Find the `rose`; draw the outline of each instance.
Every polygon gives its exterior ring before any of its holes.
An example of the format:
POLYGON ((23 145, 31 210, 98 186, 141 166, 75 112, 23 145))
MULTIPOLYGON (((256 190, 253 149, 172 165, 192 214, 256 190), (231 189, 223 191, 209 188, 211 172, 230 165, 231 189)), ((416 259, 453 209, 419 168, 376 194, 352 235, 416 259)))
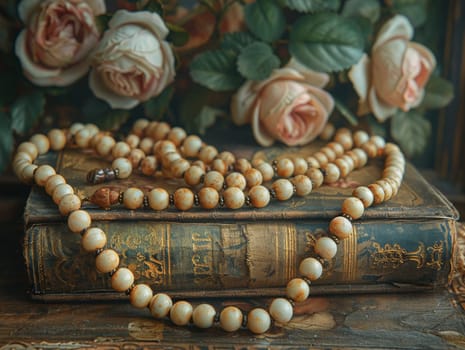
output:
POLYGON ((423 45, 410 41, 413 35, 413 28, 406 17, 397 15, 384 24, 381 28, 372 49, 371 59, 366 55, 355 65, 350 69, 349 76, 356 91, 360 98, 358 114, 362 115, 371 111, 379 121, 384 121, 395 113, 398 107, 405 111, 419 105, 423 99, 425 86, 435 65, 435 59, 432 53, 423 45))
POLYGON ((103 0, 48 0, 44 1, 38 0, 23 0, 18 7, 20 17, 27 26, 19 35, 15 44, 15 50, 27 78, 37 85, 44 86, 65 86, 72 83, 87 73, 90 66, 88 56, 97 43, 100 35, 94 19, 96 15, 105 14, 105 5, 103 0))
POLYGON ((173 81, 175 76, 174 57, 170 45, 164 40, 168 33, 168 29, 159 15, 151 12, 129 12, 124 9, 116 12, 109 23, 109 27, 93 54, 92 67, 89 81, 90 87, 96 96, 108 102, 112 108, 130 109, 140 103, 160 94, 167 85, 173 81))
POLYGON ((278 140, 289 146, 307 144, 321 133, 334 106, 334 102, 331 96, 325 91, 321 89, 328 82, 329 78, 328 74, 313 72, 292 60, 286 67, 274 70, 269 78, 260 82, 249 81, 244 84, 233 97, 231 107, 233 121, 239 125, 251 123, 256 141, 263 146, 269 146, 273 144, 274 140, 278 140))

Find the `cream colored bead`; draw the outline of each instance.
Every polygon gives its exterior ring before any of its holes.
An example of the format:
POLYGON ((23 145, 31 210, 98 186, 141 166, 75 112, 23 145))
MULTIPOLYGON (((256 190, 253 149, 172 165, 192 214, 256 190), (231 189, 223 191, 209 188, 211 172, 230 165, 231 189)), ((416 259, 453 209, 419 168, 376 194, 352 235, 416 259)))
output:
POLYGON ((257 165, 256 169, 260 171, 262 175, 263 181, 264 182, 270 181, 274 176, 274 172, 273 167, 268 163, 264 162, 258 165, 257 165))
POLYGON ((316 152, 313 156, 318 162, 320 164, 320 168, 321 167, 325 166, 328 162, 328 158, 327 157, 324 153, 320 152, 316 152))
POLYGON ((160 140, 165 139, 171 130, 171 128, 169 124, 165 122, 159 122, 155 127, 151 135, 154 139, 156 141, 160 140))
POLYGON ((234 306, 228 306, 223 309, 220 314, 220 325, 222 329, 228 332, 234 332, 241 328, 243 320, 243 315, 240 309, 234 306))
POLYGON ((167 294, 161 293, 156 293, 152 298, 149 304, 149 308, 151 313, 154 318, 161 318, 166 317, 170 312, 171 307, 172 309, 173 304, 172 300, 167 294))
POLYGON ((149 121, 147 119, 141 118, 142 119, 138 119, 133 125, 132 129, 132 133, 133 133, 138 136, 141 137, 144 135, 145 130, 148 126, 149 125, 149 121))
POLYGON ((247 186, 250 188, 257 185, 261 185, 263 181, 263 177, 261 172, 255 168, 251 168, 246 171, 244 175, 246 180, 247 186))
POLYGON ((91 140, 90 139, 89 147, 95 150, 97 146, 97 145, 103 137, 107 135, 105 132, 99 131, 101 132, 99 132, 93 136, 91 140))
POLYGON ((334 164, 333 163, 329 163, 324 166, 323 165, 324 175, 324 182, 330 184, 335 182, 339 180, 340 176, 340 171, 338 167, 334 164))
POLYGON ((370 139, 370 137, 367 132, 360 130, 358 131, 356 131, 353 136, 355 146, 358 147, 359 147, 365 143, 370 139))
POLYGON ((352 148, 353 146, 353 141, 351 133, 345 133, 337 132, 335 136, 334 141, 340 143, 346 151, 352 148))
POLYGON ((87 252, 94 252, 98 249, 102 249, 107 243, 107 238, 105 232, 99 228, 94 227, 88 228, 84 234, 81 239, 81 245, 83 249, 87 252))
POLYGON ((246 186, 246 180, 244 176, 241 173, 237 172, 232 172, 226 176, 225 180, 227 187, 236 187, 242 190, 244 190, 246 186))
POLYGON ((118 158, 127 157, 129 154, 131 150, 130 146, 125 142, 124 141, 120 141, 116 143, 112 149, 111 153, 113 158, 118 158))
POLYGON ((74 135, 74 140, 77 146, 81 148, 88 148, 91 140, 94 135, 92 134, 92 130, 86 127, 85 127, 81 129, 74 135))
POLYGON ((170 312, 170 318, 173 323, 179 326, 183 326, 188 324, 191 318, 193 312, 193 308, 191 304, 185 301, 178 301, 171 307, 170 312))
POLYGON ((52 167, 48 165, 41 165, 35 170, 34 175, 34 180, 37 185, 41 186, 45 186, 47 179, 56 174, 55 169, 52 167))
POLYGON ((147 155, 152 154, 153 147, 154 143, 152 139, 147 137, 141 140, 139 144, 139 148, 147 155))
POLYGON ((223 194, 225 206, 230 209, 238 209, 242 207, 244 205, 245 201, 245 196, 243 191, 236 187, 230 187, 225 190, 223 194))
POLYGON ((290 199, 294 193, 294 188, 292 184, 289 180, 285 179, 277 179, 271 186, 271 187, 274 191, 277 199, 282 201, 290 199))
POLYGON ((367 208, 373 204, 374 198, 373 194, 369 188, 365 186, 359 186, 353 191, 352 195, 355 197, 359 198, 362 202, 365 208, 367 208))
POLYGON ((194 135, 187 136, 184 141, 182 146, 183 148, 183 152, 184 156, 189 157, 193 157, 197 156, 198 153, 202 146, 202 141, 198 136, 194 135))
POLYGON ((196 306, 192 314, 192 319, 194 324, 198 327, 204 329, 212 327, 214 323, 214 320, 216 315, 216 311, 212 305, 208 304, 201 304, 197 306, 196 306))
POLYGON ((296 190, 296 195, 301 196, 305 196, 311 193, 312 189, 312 183, 308 176, 302 175, 296 175, 291 181, 293 184, 296 190))
POLYGON ((209 171, 209 172, 205 174, 204 181, 204 186, 207 187, 211 187, 218 191, 222 190, 223 188, 224 182, 224 178, 222 174, 216 171, 209 171))
POLYGON ((270 194, 269 190, 265 187, 261 185, 257 185, 253 187, 249 191, 248 195, 250 199, 252 205, 256 208, 261 208, 265 207, 269 204, 270 200, 270 194))
POLYGON ((313 156, 309 156, 311 157, 307 157, 306 159, 309 169, 312 168, 316 168, 316 169, 320 168, 320 164, 318 160, 313 156))
POLYGON ((186 159, 180 158, 171 163, 169 168, 175 178, 181 178, 183 177, 185 172, 189 169, 191 165, 190 164, 186 159))
POLYGON ((368 187, 373 194, 374 198, 374 199, 373 203, 376 204, 382 203, 384 200, 384 191, 382 187, 380 185, 376 184, 372 184, 368 185, 368 187))
POLYGON ((245 174, 246 172, 247 171, 252 168, 252 166, 248 160, 244 158, 241 158, 237 160, 234 166, 234 167, 236 171, 242 173, 240 174, 245 174))
POLYGON ((358 159, 352 151, 350 151, 346 153, 348 154, 343 155, 340 159, 341 159, 347 163, 349 170, 349 172, 353 171, 358 163, 359 160, 358 159))
POLYGON ((59 129, 51 129, 48 133, 47 135, 50 143, 50 148, 54 151, 59 151, 63 149, 66 145, 67 140, 66 135, 64 131, 59 129))
POLYGON ((136 284, 131 290, 130 294, 129 295, 130 304, 136 308, 142 309, 148 306, 153 296, 153 292, 149 285, 143 284, 136 284))
POLYGON ((387 201, 391 199, 393 194, 392 186, 387 182, 382 180, 380 180, 375 182, 379 185, 383 188, 384 195, 384 197, 383 201, 387 201))
POLYGON ((365 209, 364 204, 359 198, 355 197, 349 197, 344 200, 342 204, 342 211, 343 213, 348 215, 353 219, 355 220, 360 218, 363 214, 365 209))
POLYGON ((98 254, 96 258, 96 267, 99 272, 104 273, 109 273, 113 271, 118 267, 120 260, 118 253, 112 249, 105 249, 98 254))
POLYGON ((77 210, 72 212, 69 216, 67 221, 69 230, 74 233, 80 233, 90 227, 91 223, 91 218, 88 212, 84 210, 77 210))
MULTIPOLYGON (((58 207, 60 213, 65 216, 76 210, 80 209, 81 205, 81 201, 79 197, 77 195, 73 194, 66 194, 68 195, 63 196, 59 202, 58 207)), ((64 185, 59 185, 62 186, 64 185)))
POLYGON ((34 164, 28 164, 22 168, 20 178, 21 181, 29 184, 32 183, 34 178, 34 174, 38 166, 34 164))
POLYGON ((346 218, 342 216, 337 216, 331 220, 329 227, 329 231, 334 235, 340 239, 345 239, 349 237, 353 232, 353 230, 352 223, 346 218))
POLYGON ((270 315, 275 321, 283 324, 288 323, 292 319, 293 315, 293 308, 291 304, 287 299, 281 298, 275 298, 272 302, 269 308, 270 315))
POLYGON ((154 188, 147 195, 150 208, 151 208, 158 211, 166 209, 169 205, 169 194, 165 189, 159 188, 154 188))
POLYGON ((323 128, 323 129, 319 136, 322 140, 326 141, 330 140, 333 136, 336 130, 333 124, 331 123, 327 123, 323 128))
POLYGON ((335 152, 329 147, 326 146, 321 149, 321 151, 327 158, 329 162, 333 162, 337 157, 335 152))
POLYGON ((165 154, 168 153, 173 152, 177 152, 177 150, 176 145, 172 142, 168 140, 160 140, 155 143, 154 146, 153 152, 156 156, 161 157, 165 154))
POLYGON ((63 197, 69 194, 74 194, 74 191, 72 187, 68 184, 64 183, 64 184, 57 185, 53 192, 52 197, 53 201, 58 205, 63 197))
POLYGON ((143 204, 144 197, 144 193, 138 188, 131 187, 133 188, 129 188, 124 191, 123 200, 123 204, 127 209, 134 210, 140 208, 143 204))
POLYGON ((191 165, 194 165, 199 167, 205 172, 207 167, 206 166, 204 162, 200 160, 196 160, 192 162, 191 165))
POLYGON ((50 148, 50 142, 47 136, 42 134, 35 134, 30 138, 30 142, 34 143, 36 146, 40 155, 42 155, 48 152, 50 148))
POLYGON ((60 174, 56 174, 51 176, 47 179, 47 181, 45 185, 45 190, 48 195, 52 196, 55 189, 58 185, 66 183, 66 181, 63 176, 59 175, 60 174))
POLYGON ((276 172, 278 176, 286 178, 291 177, 294 173, 294 164, 290 159, 286 158, 281 158, 283 159, 279 159, 276 163, 276 172))
POLYGON ((219 200, 219 195, 218 191, 213 188, 209 187, 204 187, 199 191, 198 195, 199 201, 200 206, 205 209, 211 209, 215 208, 218 204, 219 200))
POLYGON ((140 140, 139 136, 138 136, 134 134, 131 134, 126 137, 125 142, 129 145, 131 149, 138 147, 140 140))
POLYGON ((300 157, 297 157, 293 159, 294 167, 294 175, 303 175, 307 172, 308 168, 308 165, 305 159, 300 157))
POLYGON ((270 328, 271 324, 271 319, 269 313, 265 310, 261 308, 256 308, 251 310, 248 314, 247 321, 247 328, 252 332, 256 334, 262 334, 266 332, 270 328))
POLYGON ((125 179, 129 177, 131 175, 132 171, 132 165, 130 161, 128 159, 124 158, 116 158, 112 163, 112 168, 118 170, 118 178, 121 179, 125 179))
POLYGON ((313 188, 317 188, 321 186, 323 184, 324 178, 323 174, 322 173, 319 169, 314 168, 310 168, 307 172, 306 174, 310 179, 312 182, 312 184, 313 188))
POLYGON ((222 151, 218 156, 219 159, 223 160, 226 164, 228 166, 234 164, 236 160, 234 154, 230 152, 226 151, 222 151))
POLYGON ((312 257, 310 257, 303 260, 302 260, 299 266, 299 273, 307 278, 311 281, 314 281, 320 278, 323 272, 323 267, 321 263, 316 259, 312 257))
POLYGON ((357 159, 356 167, 358 168, 362 168, 363 167, 367 164, 368 160, 368 157, 366 152, 359 148, 354 148, 352 151, 355 155, 357 159))
POLYGON ((394 180, 390 178, 383 178, 383 181, 385 181, 390 185, 392 190, 392 194, 391 198, 396 196, 397 195, 399 186, 397 182, 394 180))
POLYGON ((81 123, 73 123, 69 129, 69 133, 72 135, 74 135, 82 129, 84 128, 84 125, 81 123))
POLYGON ((371 135, 370 141, 374 143, 378 149, 384 149, 386 145, 386 143, 384 139, 380 136, 376 135, 372 136, 371 135))
POLYGON ((120 292, 124 292, 130 289, 134 282, 134 275, 131 270, 128 269, 123 267, 116 270, 116 271, 111 277, 111 285, 114 290, 120 292))
POLYGON ((116 142, 113 137, 112 137, 108 135, 104 135, 106 136, 102 136, 98 143, 96 145, 96 151, 99 155, 104 157, 109 155, 112 151, 113 147, 115 146, 116 142))
POLYGON ((186 183, 187 184, 191 186, 195 186, 199 184, 200 183, 202 178, 205 174, 205 172, 201 167, 197 166, 190 166, 184 174, 184 179, 186 183))
POLYGON ((29 153, 22 151, 16 153, 13 159, 13 164, 20 162, 24 162, 25 161, 29 163, 29 164, 33 163, 34 160, 29 153))
POLYGON ((326 146, 332 149, 335 153, 337 158, 338 157, 341 157, 344 153, 345 152, 344 148, 340 143, 336 142, 331 142, 326 146))
POLYGON ((17 153, 22 152, 28 153, 31 157, 32 161, 34 161, 37 157, 39 153, 37 148, 35 144, 31 142, 24 142, 20 144, 17 149, 17 153))
POLYGON ((373 158, 377 156, 378 154, 378 149, 374 143, 370 141, 367 142, 361 146, 361 149, 369 156, 367 157, 373 158))
POLYGON ((167 136, 167 139, 174 143, 177 147, 179 147, 187 136, 186 132, 182 128, 178 127, 173 127, 169 132, 167 136))
POLYGON ((23 180, 22 177, 22 173, 26 167, 32 165, 32 163, 24 159, 18 159, 13 162, 13 168, 14 172, 21 181, 23 180))
POLYGON ((212 162, 218 154, 218 152, 216 148, 212 146, 206 146, 202 148, 201 147, 199 154, 199 159, 208 164, 212 162))
POLYGON ((308 283, 302 279, 298 278, 294 278, 288 282, 286 289, 286 293, 287 297, 297 302, 301 302, 306 300, 308 298, 310 290, 308 283))
POLYGON ((349 174, 351 170, 351 169, 348 163, 345 159, 339 158, 337 159, 336 159, 334 163, 338 168, 340 172, 340 177, 343 178, 347 177, 349 174))
POLYGON ((228 166, 226 162, 224 160, 216 158, 216 159, 213 160, 211 164, 211 169, 220 173, 223 175, 225 175, 226 174, 228 170, 228 166))
POLYGON ((336 255, 337 251, 337 246, 336 242, 332 239, 328 237, 320 237, 316 242, 314 248, 316 253, 322 257, 329 260, 333 258, 336 255))
POLYGON ((95 124, 89 123, 85 125, 85 128, 89 130, 91 134, 91 137, 93 137, 99 133, 99 129, 95 124))
POLYGON ((177 152, 170 152, 165 154, 164 154, 162 158, 161 159, 162 167, 170 169, 172 163, 177 160, 182 159, 181 155, 177 152))
POLYGON ((157 169, 157 161, 156 157, 152 156, 146 156, 142 161, 140 166, 141 170, 142 173, 147 176, 151 176, 154 175, 157 169))
POLYGON ((145 157, 145 155, 143 151, 139 149, 132 149, 129 154, 128 156, 128 160, 130 161, 133 168, 136 169, 137 169, 142 161, 145 157))
POLYGON ((177 209, 183 211, 189 210, 193 207, 194 203, 194 195, 193 193, 190 189, 186 188, 180 188, 175 191, 173 196, 174 198, 174 204, 177 209))

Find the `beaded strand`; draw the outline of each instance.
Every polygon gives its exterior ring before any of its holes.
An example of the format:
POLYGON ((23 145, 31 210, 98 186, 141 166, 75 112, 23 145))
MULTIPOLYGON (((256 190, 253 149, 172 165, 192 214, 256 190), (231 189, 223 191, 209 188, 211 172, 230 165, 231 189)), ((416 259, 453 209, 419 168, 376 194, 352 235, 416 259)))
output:
POLYGON ((165 122, 150 122, 141 118, 134 125, 131 134, 123 141, 118 142, 111 136, 92 125, 73 124, 69 130, 52 129, 47 135, 37 134, 18 146, 13 162, 13 169, 21 181, 43 187, 57 205, 61 215, 66 216, 69 230, 80 235, 83 250, 95 254, 97 271, 110 275, 113 290, 128 294, 130 302, 135 308, 148 308, 154 318, 169 318, 175 325, 182 326, 191 323, 200 328, 208 328, 218 324, 224 331, 233 332, 244 326, 257 335, 266 332, 274 321, 283 325, 293 318, 293 304, 306 300, 310 293, 310 284, 322 276, 325 261, 333 259, 336 254, 339 242, 353 234, 353 220, 361 219, 366 208, 387 201, 397 194, 404 174, 405 160, 399 148, 377 136, 370 137, 366 132, 358 131, 353 134, 347 129, 340 129, 335 133, 334 140, 308 158, 280 159, 269 163, 262 161, 250 162, 245 159, 236 159, 231 152, 218 152, 213 146, 205 145, 197 135, 188 136, 182 128, 172 128, 165 122), (367 186, 358 187, 343 201, 340 214, 329 221, 328 234, 317 239, 314 248, 316 256, 309 256, 301 261, 298 270, 301 276, 290 280, 286 287, 286 298, 274 298, 268 308, 255 308, 246 315, 236 306, 228 306, 219 312, 210 304, 201 304, 194 307, 187 301, 174 302, 166 293, 154 293, 149 285, 135 283, 133 272, 120 264, 119 252, 107 247, 106 233, 98 227, 93 227, 89 213, 81 208, 81 200, 64 178, 48 165, 37 166, 34 162, 39 155, 64 149, 68 143, 84 149, 92 147, 99 156, 112 158, 112 168, 94 170, 87 176, 90 182, 97 183, 126 178, 137 168, 146 176, 152 176, 161 171, 164 175, 184 180, 187 186, 201 188, 196 192, 185 186, 171 193, 162 188, 154 188, 146 194, 139 188, 129 188, 120 192, 105 187, 95 192, 91 199, 93 203, 106 207, 120 203, 132 210, 144 207, 159 211, 172 207, 182 211, 198 206, 204 209, 226 208, 238 209, 246 205, 262 209, 273 199, 284 201, 295 195, 305 196, 324 183, 329 184, 347 176, 353 170, 363 167, 369 158, 385 156, 385 165, 381 179, 367 186), (274 179, 270 187, 262 185, 274 179))

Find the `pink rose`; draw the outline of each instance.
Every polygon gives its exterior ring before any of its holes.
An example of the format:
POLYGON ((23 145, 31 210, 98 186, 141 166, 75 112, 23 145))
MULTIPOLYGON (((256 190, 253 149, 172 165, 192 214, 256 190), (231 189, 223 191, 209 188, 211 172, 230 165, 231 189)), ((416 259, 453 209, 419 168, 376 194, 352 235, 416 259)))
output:
POLYGON ((231 106, 233 121, 239 125, 251 123, 256 141, 263 146, 271 146, 276 139, 290 146, 307 144, 321 133, 334 106, 334 102, 330 94, 320 88, 328 83, 329 78, 327 74, 310 71, 293 60, 286 67, 275 70, 269 78, 263 81, 249 81, 244 84, 233 97, 231 106))
POLYGON ((174 80, 175 73, 174 58, 170 45, 164 40, 168 34, 168 30, 160 16, 151 12, 129 12, 124 9, 116 12, 109 23, 109 27, 93 54, 92 69, 89 81, 90 87, 96 96, 108 102, 112 108, 130 109, 142 102, 160 94, 166 86, 174 80))
POLYGON ((424 94, 424 88, 436 64, 433 54, 424 46, 410 41, 413 35, 413 28, 406 17, 397 15, 383 25, 372 48, 371 59, 364 55, 360 61, 350 69, 349 76, 360 99, 359 104, 359 114, 361 115, 372 112, 379 121, 384 121, 395 113, 398 108, 406 111, 421 104, 424 94))
POLYGON ((100 35, 95 22, 95 16, 105 13, 105 5, 103 0, 48 0, 44 1, 38 0, 22 0, 18 7, 19 15, 27 27, 19 35, 15 44, 15 51, 22 65, 25 75, 34 83, 41 86, 65 86, 72 83, 87 73, 90 66, 88 56, 97 43, 100 35))

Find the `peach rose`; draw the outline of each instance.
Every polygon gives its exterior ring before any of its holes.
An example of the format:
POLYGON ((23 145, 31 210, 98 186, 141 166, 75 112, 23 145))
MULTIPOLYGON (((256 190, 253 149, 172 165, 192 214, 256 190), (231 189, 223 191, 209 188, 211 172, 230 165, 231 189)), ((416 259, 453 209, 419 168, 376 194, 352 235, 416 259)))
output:
POLYGON ((321 88, 329 82, 329 75, 322 73, 318 73, 305 68, 293 60, 286 67, 274 70, 270 77, 263 81, 247 81, 232 98, 231 108, 233 120, 238 125, 251 123, 256 141, 263 146, 271 146, 276 139, 290 146, 307 144, 320 134, 334 106, 333 97, 321 88))
POLYGON ((109 23, 109 27, 93 54, 92 69, 89 81, 90 87, 96 96, 108 102, 112 108, 130 109, 142 102, 160 94, 166 86, 174 80, 175 73, 174 58, 170 45, 164 40, 168 33, 168 29, 159 15, 155 13, 145 11, 139 12, 129 12, 124 9, 116 12, 109 23))
POLYGON ((15 45, 15 50, 27 78, 37 85, 44 86, 65 86, 72 83, 87 73, 90 65, 88 57, 90 52, 98 42, 100 34, 95 23, 95 17, 106 12, 104 0, 22 0, 18 7, 19 14, 26 27, 18 36, 15 45))
POLYGON ((406 111, 421 104, 424 94, 424 88, 436 63, 433 55, 425 46, 410 41, 413 35, 413 28, 406 17, 397 15, 383 25, 372 48, 371 59, 366 55, 355 65, 350 69, 349 76, 360 99, 359 104, 359 112, 360 116, 371 111, 380 122, 384 121, 395 113, 398 108, 406 111))

